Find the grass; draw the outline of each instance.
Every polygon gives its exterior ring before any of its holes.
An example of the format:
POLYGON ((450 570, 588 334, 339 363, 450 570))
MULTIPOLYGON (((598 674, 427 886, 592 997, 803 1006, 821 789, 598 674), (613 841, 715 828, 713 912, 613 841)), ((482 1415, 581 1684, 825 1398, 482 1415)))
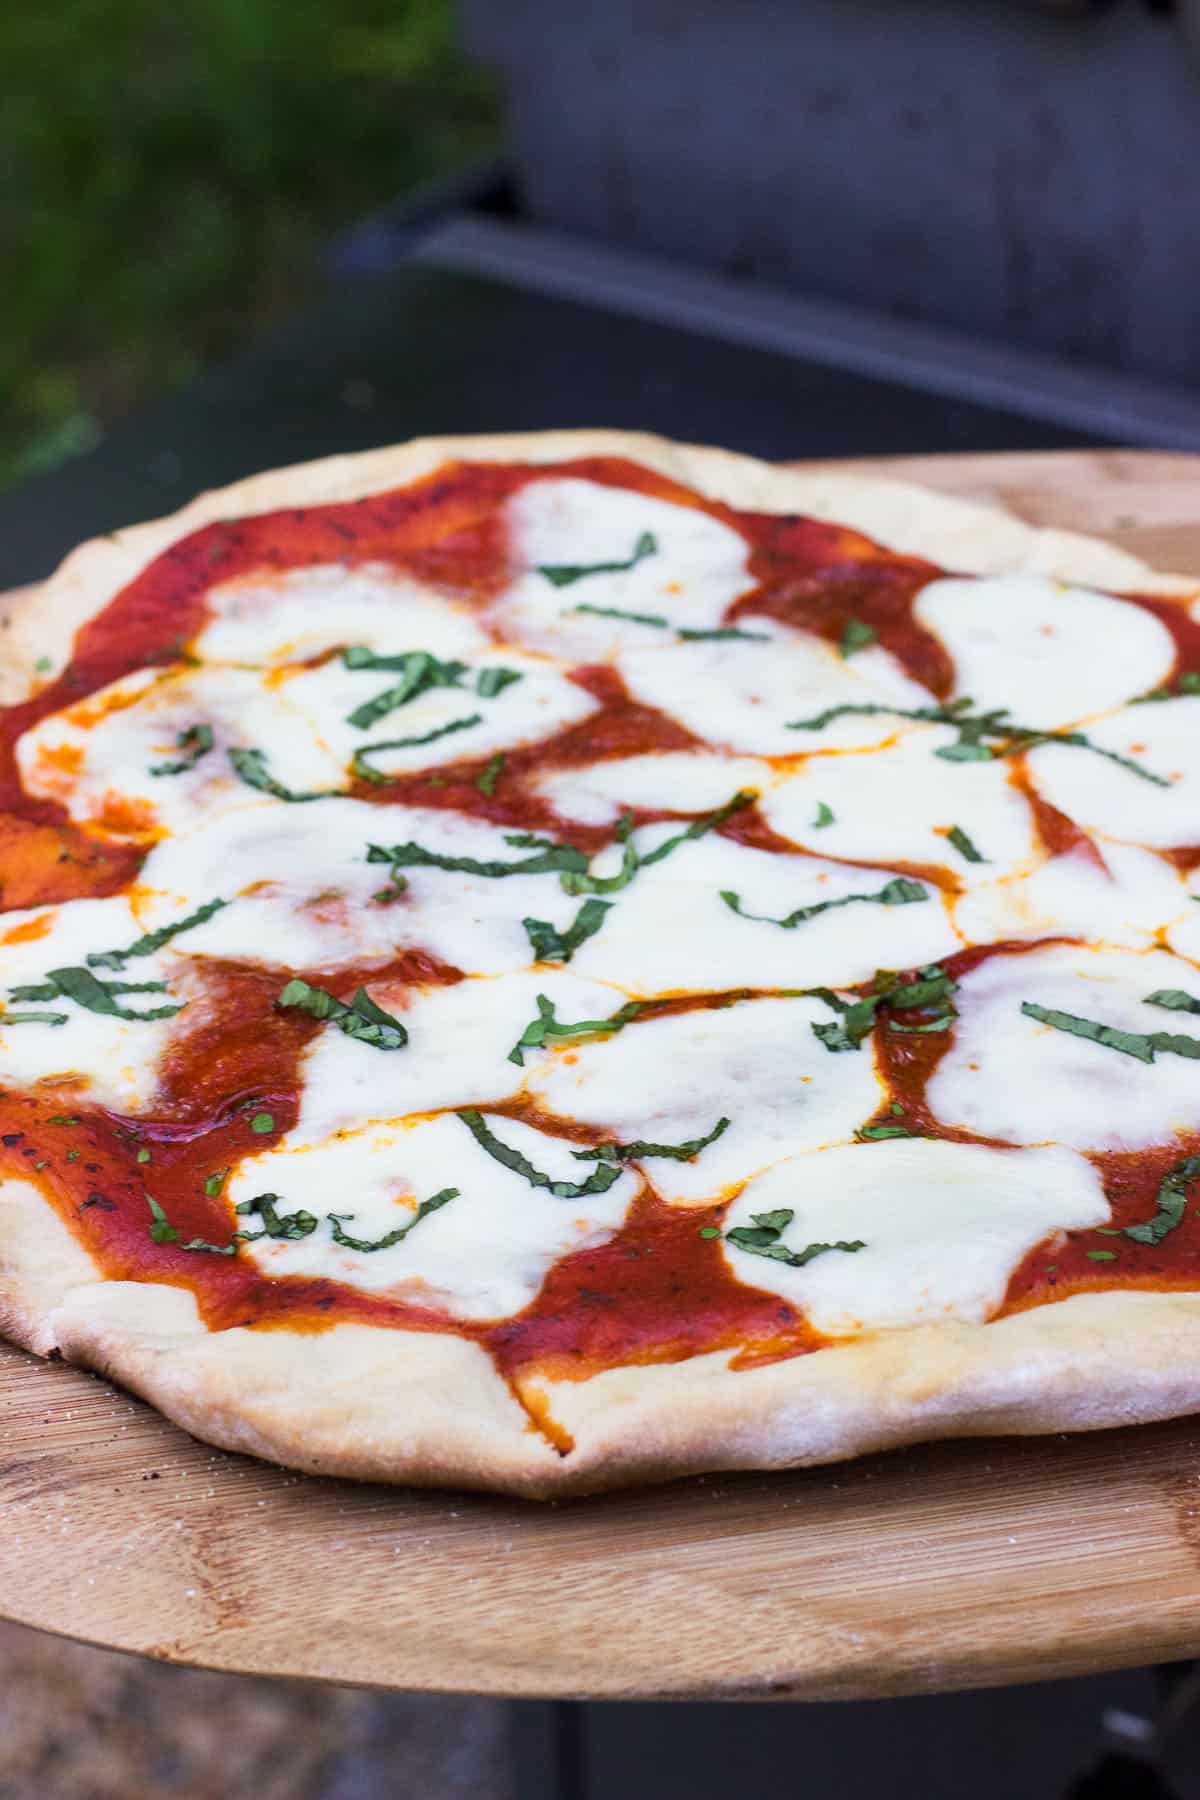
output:
POLYGON ((449 0, 97 0, 55 0, 48 7, 6 7, 0 14, 0 56, 6 100, 0 114, 0 440, 0 485, 19 480, 98 440, 106 422, 246 340, 269 319, 299 304, 315 285, 315 250, 331 231, 472 156, 495 140, 495 107, 487 87, 456 51, 449 0))

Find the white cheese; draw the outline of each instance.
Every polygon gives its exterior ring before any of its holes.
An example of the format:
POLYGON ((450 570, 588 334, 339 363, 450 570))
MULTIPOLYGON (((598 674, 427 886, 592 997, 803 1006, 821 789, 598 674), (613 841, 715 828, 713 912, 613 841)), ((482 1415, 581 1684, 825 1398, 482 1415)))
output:
POLYGON ((895 744, 871 754, 813 758, 788 781, 781 782, 764 796, 761 808, 769 824, 782 836, 825 855, 877 863, 913 863, 946 867, 964 888, 1033 869, 1041 854, 1029 804, 1010 781, 1010 767, 1000 758, 987 762, 949 762, 934 753, 956 739, 945 725, 921 725, 895 744), (947 836, 955 825, 969 837, 983 861, 970 861, 947 836), (834 812, 833 822, 822 828, 817 823, 822 802, 834 812))
POLYGON ((321 743, 308 718, 290 703, 285 687, 252 671, 185 668, 163 676, 144 670, 39 723, 18 741, 17 752, 26 791, 61 801, 72 817, 98 826, 113 836, 143 838, 167 831, 185 831, 201 819, 278 804, 240 778, 229 761, 230 748, 260 749, 271 777, 296 791, 338 789, 344 782, 343 768, 321 743), (152 774, 153 768, 190 758, 189 746, 177 744, 179 735, 198 722, 210 726, 214 746, 180 774, 152 774))
MULTIPOLYGON (((565 1254, 605 1241, 620 1225, 638 1186, 634 1175, 624 1172, 606 1193, 565 1200, 534 1186, 483 1151, 459 1118, 451 1115, 412 1124, 376 1125, 315 1145, 286 1143, 241 1163, 228 1184, 232 1206, 267 1191, 280 1195, 279 1212, 310 1211, 320 1222, 310 1236, 292 1241, 262 1238, 242 1251, 269 1275, 325 1277, 472 1320, 507 1317, 532 1301, 549 1269, 565 1254), (370 1243, 414 1219, 417 1205, 451 1185, 460 1195, 418 1222, 409 1236, 387 1249, 365 1252, 337 1245, 327 1215, 338 1213, 346 1233, 370 1243)), ((556 1180, 583 1181, 593 1166, 573 1160, 570 1143, 492 1115, 486 1122, 500 1138, 556 1180)), ((253 1219, 237 1222, 252 1230, 253 1219)))
POLYGON ((1144 1003, 1148 993, 1169 988, 1200 991, 1196 970, 1164 952, 1093 949, 1078 945, 991 956, 963 979, 955 998, 960 1013, 952 1043, 927 1091, 933 1110, 942 1122, 1014 1144, 1060 1143, 1079 1150, 1132 1149, 1171 1142, 1177 1134, 1196 1129, 1196 1062, 1160 1052, 1151 1064, 1025 1016, 1020 1007, 1025 1001, 1135 1033, 1188 1032, 1189 1017, 1144 1003))
POLYGON ((1041 794, 1083 828, 1145 846, 1189 846, 1200 844, 1200 696, 1131 705, 1088 727, 1087 736, 1096 745, 1133 759, 1169 784, 1163 787, 1083 748, 1047 744, 1030 753, 1029 764, 1041 794))
POLYGON ((684 751, 641 755, 552 772, 539 783, 538 790, 563 817, 593 826, 614 822, 625 807, 671 810, 686 813, 701 813, 719 808, 739 791, 760 793, 777 778, 771 764, 753 758, 684 751))
MULTIPOLYGON (((926 899, 890 907, 864 898, 833 907, 790 928, 735 913, 722 898, 722 890, 737 894, 744 912, 778 920, 803 907, 879 893, 895 877, 891 869, 848 866, 813 857, 762 852, 710 834, 682 845, 662 861, 640 871, 627 889, 617 895, 601 931, 578 950, 572 965, 580 975, 616 982, 636 996, 750 988, 788 988, 850 985, 869 978, 878 967, 901 967, 928 962, 962 947, 939 891, 925 883, 926 899)), ((635 842, 650 848, 682 827, 662 823, 635 833, 635 842)))
POLYGON ((352 724, 348 715, 395 686, 401 678, 397 673, 346 669, 339 660, 291 673, 284 689, 289 704, 302 714, 342 780, 348 779, 353 753, 369 745, 421 738, 444 730, 445 735, 372 754, 367 766, 381 775, 434 767, 534 742, 583 719, 598 708, 595 699, 545 661, 505 648, 473 659, 458 685, 433 687, 365 727, 352 724), (479 693, 476 684, 483 671, 505 669, 521 677, 488 699, 479 693))
POLYGON ((689 1162, 647 1157, 644 1171, 665 1200, 684 1203, 708 1201, 795 1151, 847 1140, 878 1106, 881 1091, 868 1044, 857 1052, 831 1054, 812 1032, 812 1023, 832 1018, 824 1004, 808 999, 763 999, 633 1023, 613 1037, 543 1057, 531 1070, 527 1089, 555 1113, 594 1125, 598 1141, 678 1143, 707 1135, 723 1116, 731 1120, 726 1132, 689 1162))
MULTIPOLYGON (((50 969, 86 965, 87 954, 126 946, 141 936, 141 927, 127 898, 74 900, 56 908, 4 915, 7 934, 45 920, 45 934, 27 941, 0 943, 0 993, 6 1011, 67 1014, 66 1024, 6 1023, 0 1013, 0 1081, 18 1087, 42 1086, 48 1102, 74 1097, 132 1114, 151 1107, 158 1087, 158 1069, 164 1050, 179 1028, 174 1020, 126 1020, 89 1010, 62 996, 47 1000, 12 1000, 11 987, 41 983, 50 969)), ((142 957, 121 974, 102 968, 93 971, 99 980, 167 981, 171 992, 115 996, 119 1006, 136 1012, 197 999, 197 994, 176 978, 179 971, 167 954, 142 957)))
MULTIPOLYGON (((910 709, 933 704, 933 696, 906 676, 897 660, 876 646, 844 659, 835 647, 810 634, 780 632, 769 645, 739 641, 682 643, 667 653, 627 648, 617 664, 632 697, 667 714, 708 744, 759 755, 797 755, 880 745, 902 735, 911 726, 895 715, 841 717, 818 731, 792 728, 795 721, 809 719, 840 705, 879 705, 910 709)), ((747 619, 746 628, 769 628, 756 619, 747 619)))
POLYGON ((608 1017, 620 1007, 624 996, 595 982, 581 980, 565 970, 543 969, 498 977, 469 979, 455 985, 417 990, 391 989, 384 983, 368 984, 372 998, 402 1019, 410 1035, 407 1050, 383 1053, 328 1027, 317 1035, 304 1058, 302 1107, 292 1142, 309 1144, 366 1122, 398 1119, 447 1107, 488 1107, 521 1092, 531 1068, 551 1053, 534 1049, 523 1051, 523 1066, 508 1060, 526 1025, 538 1017, 537 997, 544 994, 556 1007, 559 1021, 574 1022, 608 1017))
POLYGON ((361 643, 384 655, 422 648, 440 657, 462 656, 486 647, 487 637, 466 606, 430 591, 403 573, 381 564, 353 567, 325 564, 273 574, 260 571, 212 587, 207 597, 208 620, 191 649, 205 661, 262 665, 303 660, 337 647, 361 643))
POLYGON ((980 711, 1006 706, 1017 722, 1039 728, 1064 727, 1115 707, 1165 681, 1176 653, 1171 633, 1152 614, 1137 605, 1030 573, 972 580, 952 578, 934 581, 922 590, 913 608, 916 619, 940 638, 956 663, 955 694, 971 696, 980 711))
POLYGON ((419 866, 404 871, 409 885, 396 901, 380 905, 372 896, 389 891, 389 866, 367 863, 367 846, 413 842, 440 854, 514 863, 536 853, 507 844, 501 830, 446 810, 375 806, 356 800, 339 799, 304 805, 269 804, 249 814, 238 813, 156 847, 142 868, 141 883, 173 904, 218 897, 234 902, 186 938, 188 952, 309 969, 388 959, 404 951, 424 951, 466 972, 489 974, 528 966, 533 956, 521 920, 528 914, 565 927, 580 905, 562 893, 555 875, 490 878, 419 866))
POLYGON ((1048 938, 1064 932, 1111 946, 1148 947, 1168 920, 1186 921, 1191 908, 1182 876, 1165 859, 1137 847, 1108 841, 1096 855, 1083 848, 1048 858, 1030 874, 973 886, 953 907, 954 922, 964 942, 976 944, 1008 940, 1048 938))
POLYGON ((1104 1224, 1111 1214, 1098 1175, 1084 1159, 1064 1149, 1000 1150, 967 1144, 914 1139, 861 1144, 783 1161, 744 1190, 728 1211, 725 1230, 752 1225, 752 1216, 787 1208, 795 1213, 780 1242, 797 1253, 812 1243, 863 1242, 857 1252, 829 1249, 799 1268, 743 1251, 726 1239, 723 1252, 740 1281, 779 1294, 804 1311, 818 1331, 834 1337, 950 1321, 981 1324, 1001 1302, 1013 1271, 1027 1252, 1054 1232, 1104 1224))
POLYGON ((673 646, 671 630, 574 610, 580 606, 616 608, 669 619, 672 625, 696 629, 720 628, 727 606, 753 585, 748 573, 747 545, 741 536, 700 510, 573 478, 538 480, 521 491, 507 506, 507 520, 515 558, 524 571, 493 605, 490 615, 503 636, 526 647, 586 662, 606 659, 624 645, 673 646), (656 548, 627 569, 593 574, 559 587, 538 571, 540 566, 574 567, 629 562, 643 533, 654 537, 656 548))

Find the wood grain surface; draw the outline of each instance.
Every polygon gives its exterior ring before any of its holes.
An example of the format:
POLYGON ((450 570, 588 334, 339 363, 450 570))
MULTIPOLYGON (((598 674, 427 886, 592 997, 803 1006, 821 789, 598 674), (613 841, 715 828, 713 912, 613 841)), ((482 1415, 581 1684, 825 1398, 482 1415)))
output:
MULTIPOLYGON (((406 1689, 593 1698, 860 1698, 1068 1675, 1200 1653, 1200 1419, 1073 1437, 934 1445, 793 1475, 713 1477, 554 1506, 318 1481, 206 1448, 99 1378, 0 1346, 0 1614, 31 1625, 182 1663, 406 1689)), ((1200 574, 1200 458, 1117 451, 903 459, 862 465, 1004 504, 1023 517, 1109 536, 1164 568, 1200 574)))

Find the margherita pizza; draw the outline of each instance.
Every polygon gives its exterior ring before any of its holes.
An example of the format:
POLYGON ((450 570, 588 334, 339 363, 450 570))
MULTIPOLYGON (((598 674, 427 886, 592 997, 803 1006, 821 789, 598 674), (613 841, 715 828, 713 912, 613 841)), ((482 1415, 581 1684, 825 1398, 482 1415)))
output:
POLYGON ((313 1471, 547 1495, 712 1468, 797 1466, 932 1436, 1090 1428, 1200 1409, 1200 598, 1114 549, 888 481, 796 471, 623 433, 429 442, 267 474, 80 551, 7 621, 0 714, 0 1327, 17 1342, 106 1372, 204 1440, 313 1471))

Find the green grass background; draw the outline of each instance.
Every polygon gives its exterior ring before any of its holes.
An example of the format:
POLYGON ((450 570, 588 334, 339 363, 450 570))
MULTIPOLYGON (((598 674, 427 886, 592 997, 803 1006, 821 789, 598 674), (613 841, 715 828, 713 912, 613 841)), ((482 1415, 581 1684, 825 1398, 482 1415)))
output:
POLYGON ((487 84, 456 49, 451 0, 49 0, 45 8, 16 4, 0 10, 0 482, 7 486, 99 440, 104 423, 250 338, 266 321, 300 304, 315 285, 315 252, 325 236, 417 184, 457 166, 495 141, 496 108, 487 84))

